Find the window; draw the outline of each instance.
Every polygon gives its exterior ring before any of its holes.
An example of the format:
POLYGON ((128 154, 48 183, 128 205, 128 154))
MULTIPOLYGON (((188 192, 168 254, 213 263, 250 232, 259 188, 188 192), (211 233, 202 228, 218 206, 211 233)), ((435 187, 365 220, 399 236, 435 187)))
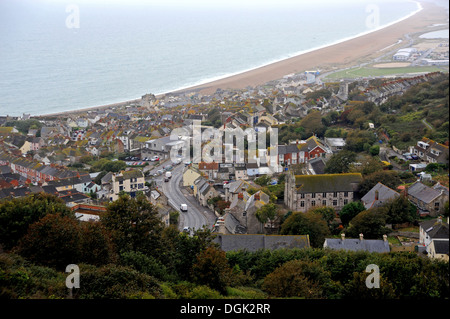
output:
POLYGON ((300 202, 300 207, 305 207, 305 202, 303 201, 300 202))
POLYGON ((300 198, 303 199, 305 198, 305 194, 303 192, 301 195, 300 193, 300 198))
POLYGON ((439 202, 435 202, 435 210, 439 210, 440 204, 439 202))
POLYGON ((337 191, 336 193, 335 191, 333 194, 333 197, 337 197, 338 195, 337 191))
POLYGON ((316 198, 316 193, 312 193, 311 196, 311 198, 316 198))
POLYGON ((120 180, 119 183, 119 185, 123 185, 123 180, 120 180))
POLYGON ((325 198, 327 194, 328 193, 323 192, 325 193, 322 193, 322 197, 324 197, 325 198))
POLYGON ((344 199, 344 205, 347 205, 348 203, 348 199, 344 199))
POLYGON ((333 206, 337 206, 337 200, 333 200, 333 206))
POLYGON ((348 192, 344 192, 344 197, 348 197, 348 192))
POLYGON ((311 205, 312 206, 314 207, 316 204, 315 200, 312 200, 311 205))
POLYGON ((123 191, 123 186, 119 186, 119 191, 123 191))
POLYGON ((325 206, 326 206, 327 202, 326 200, 322 200, 322 205, 325 206))

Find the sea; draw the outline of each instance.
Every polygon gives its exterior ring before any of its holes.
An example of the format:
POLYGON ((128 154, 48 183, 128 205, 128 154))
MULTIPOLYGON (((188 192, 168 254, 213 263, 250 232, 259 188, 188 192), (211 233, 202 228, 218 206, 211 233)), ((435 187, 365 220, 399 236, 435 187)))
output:
POLYGON ((103 105, 136 99, 147 93, 160 94, 205 83, 256 68, 367 33, 406 18, 422 8, 417 2, 404 0, 344 0, 340 1, 328 0, 303 1, 285 0, 210 0, 156 0, 152 1, 98 0, 0 0, 0 116, 42 115, 103 105))

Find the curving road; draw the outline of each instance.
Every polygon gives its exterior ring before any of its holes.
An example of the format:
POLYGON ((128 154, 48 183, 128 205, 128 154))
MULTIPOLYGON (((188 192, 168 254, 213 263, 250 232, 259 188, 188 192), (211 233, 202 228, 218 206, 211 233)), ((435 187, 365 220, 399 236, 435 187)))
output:
POLYGON ((183 164, 182 164, 175 167, 172 171, 172 177, 168 182, 164 182, 163 178, 157 180, 158 186, 167 197, 171 206, 180 212, 179 227, 181 231, 184 227, 188 227, 192 230, 199 229, 206 225, 207 227, 211 227, 215 220, 212 212, 206 207, 200 206, 193 196, 182 190, 180 185, 182 180, 182 176, 184 168, 183 164), (188 212, 181 212, 180 207, 181 204, 187 204, 188 208, 188 212))

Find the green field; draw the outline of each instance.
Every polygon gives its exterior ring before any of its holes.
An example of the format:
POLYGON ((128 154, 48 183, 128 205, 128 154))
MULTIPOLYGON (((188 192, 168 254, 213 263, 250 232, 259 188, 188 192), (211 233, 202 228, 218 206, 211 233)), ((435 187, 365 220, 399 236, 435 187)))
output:
POLYGON ((369 66, 360 68, 360 67, 336 72, 325 77, 325 80, 332 80, 344 78, 353 78, 377 76, 384 76, 406 74, 413 73, 428 72, 443 71, 448 72, 448 67, 427 66, 407 67, 383 68, 375 68, 369 66))

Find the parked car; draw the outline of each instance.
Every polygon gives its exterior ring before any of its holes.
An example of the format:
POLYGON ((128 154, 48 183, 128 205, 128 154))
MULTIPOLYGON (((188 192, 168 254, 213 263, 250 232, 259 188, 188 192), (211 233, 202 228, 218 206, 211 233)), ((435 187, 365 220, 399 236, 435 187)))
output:
POLYGON ((180 206, 180 210, 183 212, 187 212, 188 210, 187 204, 181 204, 180 206))

